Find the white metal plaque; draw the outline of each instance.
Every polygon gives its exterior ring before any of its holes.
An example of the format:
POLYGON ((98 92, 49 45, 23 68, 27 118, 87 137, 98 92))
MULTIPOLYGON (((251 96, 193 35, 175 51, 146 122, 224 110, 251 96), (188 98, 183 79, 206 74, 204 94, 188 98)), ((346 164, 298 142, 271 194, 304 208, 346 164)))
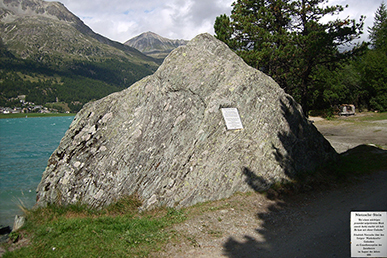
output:
POLYGON ((243 126, 237 108, 221 108, 222 114, 226 124, 227 130, 232 130, 243 129, 243 126))
POLYGON ((387 257, 387 212, 351 212, 351 257, 387 257))

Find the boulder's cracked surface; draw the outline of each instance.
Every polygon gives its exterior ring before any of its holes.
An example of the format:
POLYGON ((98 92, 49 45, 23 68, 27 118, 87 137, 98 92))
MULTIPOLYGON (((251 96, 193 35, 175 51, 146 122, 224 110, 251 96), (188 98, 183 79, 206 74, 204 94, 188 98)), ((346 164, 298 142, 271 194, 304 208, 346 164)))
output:
POLYGON ((267 189, 273 183, 290 179, 300 172, 311 171, 338 155, 326 140, 304 116, 300 106, 269 77, 257 70, 250 67, 224 44, 208 34, 201 34, 190 41, 188 45, 174 50, 154 74, 143 79, 124 91, 112 94, 100 100, 88 104, 78 113, 57 149, 52 155, 37 190, 37 205, 52 203, 68 204, 80 202, 95 207, 107 205, 124 196, 136 194, 143 200, 143 209, 161 205, 180 207, 206 201, 228 197, 237 192, 267 189), (220 108, 233 107, 237 108, 244 126, 243 130, 227 130, 220 108))

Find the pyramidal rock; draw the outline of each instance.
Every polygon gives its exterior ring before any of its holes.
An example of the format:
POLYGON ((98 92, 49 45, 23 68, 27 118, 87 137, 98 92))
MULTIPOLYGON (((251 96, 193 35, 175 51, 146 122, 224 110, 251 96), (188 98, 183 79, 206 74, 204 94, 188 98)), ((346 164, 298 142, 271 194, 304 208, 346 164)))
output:
POLYGON ((301 107, 270 78, 261 72, 250 67, 224 44, 208 34, 200 34, 185 46, 175 49, 154 74, 139 81, 129 88, 88 104, 77 114, 57 149, 52 154, 37 190, 37 205, 44 206, 50 203, 67 204, 84 203, 94 207, 101 207, 116 201, 122 197, 135 194, 142 200, 144 209, 162 205, 177 207, 189 206, 196 203, 228 197, 237 192, 266 190, 274 183, 290 180, 300 172, 310 171, 334 158, 338 155, 328 142, 304 116, 301 107), (243 128, 236 130, 229 130, 226 125, 233 119, 223 115, 224 108, 233 108, 237 121, 243 128))

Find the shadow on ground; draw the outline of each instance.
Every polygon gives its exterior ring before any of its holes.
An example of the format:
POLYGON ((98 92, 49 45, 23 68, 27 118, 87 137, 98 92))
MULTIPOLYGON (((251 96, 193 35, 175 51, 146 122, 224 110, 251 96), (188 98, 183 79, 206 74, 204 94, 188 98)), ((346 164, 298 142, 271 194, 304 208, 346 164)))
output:
MULTIPOLYGON (((302 110, 293 105, 292 98, 281 102, 282 113, 287 121, 290 130, 277 134, 283 146, 273 146, 273 153, 276 159, 288 177, 300 179, 298 172, 303 171, 304 176, 315 169, 315 165, 323 163, 328 167, 318 173, 319 177, 309 182, 313 182, 307 192, 291 192, 279 196, 274 195, 276 203, 269 207, 269 211, 259 212, 256 215, 260 222, 256 230, 261 237, 255 238, 247 234, 242 242, 230 237, 223 247, 224 255, 231 258, 252 257, 350 257, 350 211, 380 211, 387 210, 387 151, 367 145, 362 145, 338 155, 326 139, 316 134, 317 129, 309 124, 302 114, 302 110), (324 182, 323 187, 318 184, 324 182)), ((258 191, 266 182, 254 172, 245 167, 243 171, 247 182, 253 190, 258 191)))
MULTIPOLYGON (((265 239, 263 242, 257 241, 254 237, 246 235, 244 241, 237 241, 231 236, 224 245, 224 255, 231 258, 254 257, 350 257, 350 211, 387 211, 387 155, 387 151, 371 146, 361 145, 340 155, 340 162, 348 162, 352 159, 359 160, 363 156, 366 162, 371 156, 374 162, 379 163, 379 171, 367 174, 347 175, 346 181, 341 183, 332 182, 332 186, 328 186, 292 196, 283 196, 277 199, 275 204, 271 206, 269 212, 257 213, 256 217, 264 223, 255 230, 265 239)), ((251 187, 254 189, 256 183, 262 183, 260 178, 256 178, 253 173, 245 170, 245 175, 252 176, 248 182, 252 183, 251 187)), ((335 169, 341 166, 336 164, 335 169)))

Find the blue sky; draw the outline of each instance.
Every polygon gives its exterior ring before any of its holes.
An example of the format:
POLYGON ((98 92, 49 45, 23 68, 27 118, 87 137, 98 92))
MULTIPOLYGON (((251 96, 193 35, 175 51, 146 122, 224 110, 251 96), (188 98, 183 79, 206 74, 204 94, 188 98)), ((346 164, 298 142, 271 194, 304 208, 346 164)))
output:
MULTIPOLYGON (((200 33, 207 32, 214 35, 213 27, 216 17, 224 13, 230 15, 232 8, 232 0, 124 0, 59 0, 73 13, 80 18, 90 27, 96 32, 113 40, 118 41, 123 43, 133 37, 147 31, 151 31, 168 38, 173 39, 191 39, 200 33)), ((366 15, 364 31, 366 34, 368 26, 372 26, 375 12, 383 0, 329 0, 328 5, 334 5, 339 4, 343 6, 350 5, 340 16, 342 18, 350 17, 349 18, 358 20, 361 15, 366 15)), ((367 40, 367 33, 362 39, 367 40)))

